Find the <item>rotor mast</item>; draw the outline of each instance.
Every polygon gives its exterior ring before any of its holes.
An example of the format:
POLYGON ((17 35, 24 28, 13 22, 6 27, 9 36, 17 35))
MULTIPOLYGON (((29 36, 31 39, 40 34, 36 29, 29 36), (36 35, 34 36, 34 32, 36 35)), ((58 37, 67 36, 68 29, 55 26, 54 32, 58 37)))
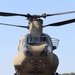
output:
POLYGON ((32 34, 34 36, 40 36, 42 34, 43 28, 43 20, 41 19, 34 19, 30 21, 29 22, 29 28, 30 34, 32 34))

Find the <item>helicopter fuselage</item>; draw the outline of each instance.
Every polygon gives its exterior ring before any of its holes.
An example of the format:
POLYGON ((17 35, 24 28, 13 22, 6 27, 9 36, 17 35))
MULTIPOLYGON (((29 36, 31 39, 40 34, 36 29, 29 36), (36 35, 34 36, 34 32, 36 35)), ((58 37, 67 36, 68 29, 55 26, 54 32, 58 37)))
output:
MULTIPOLYGON (((50 44, 50 47, 48 44, 45 40, 47 39, 44 37, 44 33, 43 36, 37 38, 31 37, 30 38, 30 34, 26 35, 28 36, 23 36, 20 41, 18 48, 19 53, 18 53, 14 59, 14 66, 17 74, 21 73, 19 74, 24 75, 38 75, 36 74, 41 75, 52 75, 55 71, 56 73, 56 70, 58 66, 59 62, 58 58, 53 52, 53 47, 51 39, 49 40, 48 40, 50 44)), ((46 38, 49 39, 49 38, 50 37, 46 38)))
POLYGON ((34 19, 32 22, 32 19, 29 23, 29 27, 30 33, 26 35, 22 36, 22 37, 19 44, 18 49, 19 52, 14 59, 14 66, 16 71, 15 75, 17 74, 17 75, 21 74, 19 75, 50 75, 54 74, 55 71, 56 73, 57 67, 59 63, 58 57, 53 53, 53 46, 52 41, 49 35, 48 35, 44 33, 42 33, 42 25, 43 21, 40 19, 34 19))

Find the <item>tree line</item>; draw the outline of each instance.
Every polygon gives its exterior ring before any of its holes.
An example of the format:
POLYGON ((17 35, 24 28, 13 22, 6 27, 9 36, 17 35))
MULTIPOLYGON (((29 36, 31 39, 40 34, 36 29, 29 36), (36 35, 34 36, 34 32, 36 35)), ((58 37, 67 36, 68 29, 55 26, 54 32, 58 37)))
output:
POLYGON ((68 73, 58 74, 61 75, 75 75, 75 73, 71 72, 73 73, 68 73))

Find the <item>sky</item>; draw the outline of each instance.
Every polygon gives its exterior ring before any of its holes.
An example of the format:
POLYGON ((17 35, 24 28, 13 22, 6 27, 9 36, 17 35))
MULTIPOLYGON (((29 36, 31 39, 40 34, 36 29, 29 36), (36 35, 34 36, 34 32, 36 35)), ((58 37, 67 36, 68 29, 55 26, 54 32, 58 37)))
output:
MULTIPOLYGON (((75 0, 0 0, 0 12, 8 12, 24 14, 30 13, 31 14, 38 14, 40 15, 44 13, 51 14, 55 13, 71 11, 75 11, 75 0)), ((53 52, 58 56, 59 60, 59 65, 57 71, 57 72, 62 74, 63 73, 68 73, 75 72, 75 23, 70 23, 72 24, 63 25, 65 26, 55 27, 47 27, 43 29, 43 32, 48 34, 51 38, 56 38, 60 40, 59 43, 58 48, 53 52)), ((13 27, 4 26, 0 25, 0 75, 13 75, 15 71, 14 69, 13 62, 14 57, 18 52, 17 47, 19 42, 19 38, 20 39, 22 35, 27 34, 29 31, 26 29, 19 28, 13 27)), ((17 25, 28 25, 28 22, 25 17, 16 16, 14 17, 4 17, 0 16, 0 23, 19 24, 17 25)), ((70 14, 58 16, 48 17, 45 19, 43 19, 43 21, 44 25, 60 21, 62 21, 70 19, 75 18, 75 13, 71 14, 70 14)))

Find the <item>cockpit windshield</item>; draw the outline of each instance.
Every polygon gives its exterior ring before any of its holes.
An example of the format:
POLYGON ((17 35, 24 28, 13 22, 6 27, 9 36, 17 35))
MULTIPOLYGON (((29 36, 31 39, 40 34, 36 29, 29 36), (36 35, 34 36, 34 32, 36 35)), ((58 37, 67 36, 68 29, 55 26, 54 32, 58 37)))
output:
POLYGON ((27 44, 32 45, 33 46, 34 45, 38 45, 36 46, 43 44, 47 44, 46 50, 51 50, 52 47, 51 43, 51 39, 45 35, 37 36, 33 36, 29 34, 25 36, 22 42, 21 50, 24 50, 22 51, 27 50, 27 44))
POLYGON ((46 37, 43 36, 39 37, 35 37, 27 36, 25 42, 28 44, 37 44, 41 42, 45 42, 46 41, 46 37))

